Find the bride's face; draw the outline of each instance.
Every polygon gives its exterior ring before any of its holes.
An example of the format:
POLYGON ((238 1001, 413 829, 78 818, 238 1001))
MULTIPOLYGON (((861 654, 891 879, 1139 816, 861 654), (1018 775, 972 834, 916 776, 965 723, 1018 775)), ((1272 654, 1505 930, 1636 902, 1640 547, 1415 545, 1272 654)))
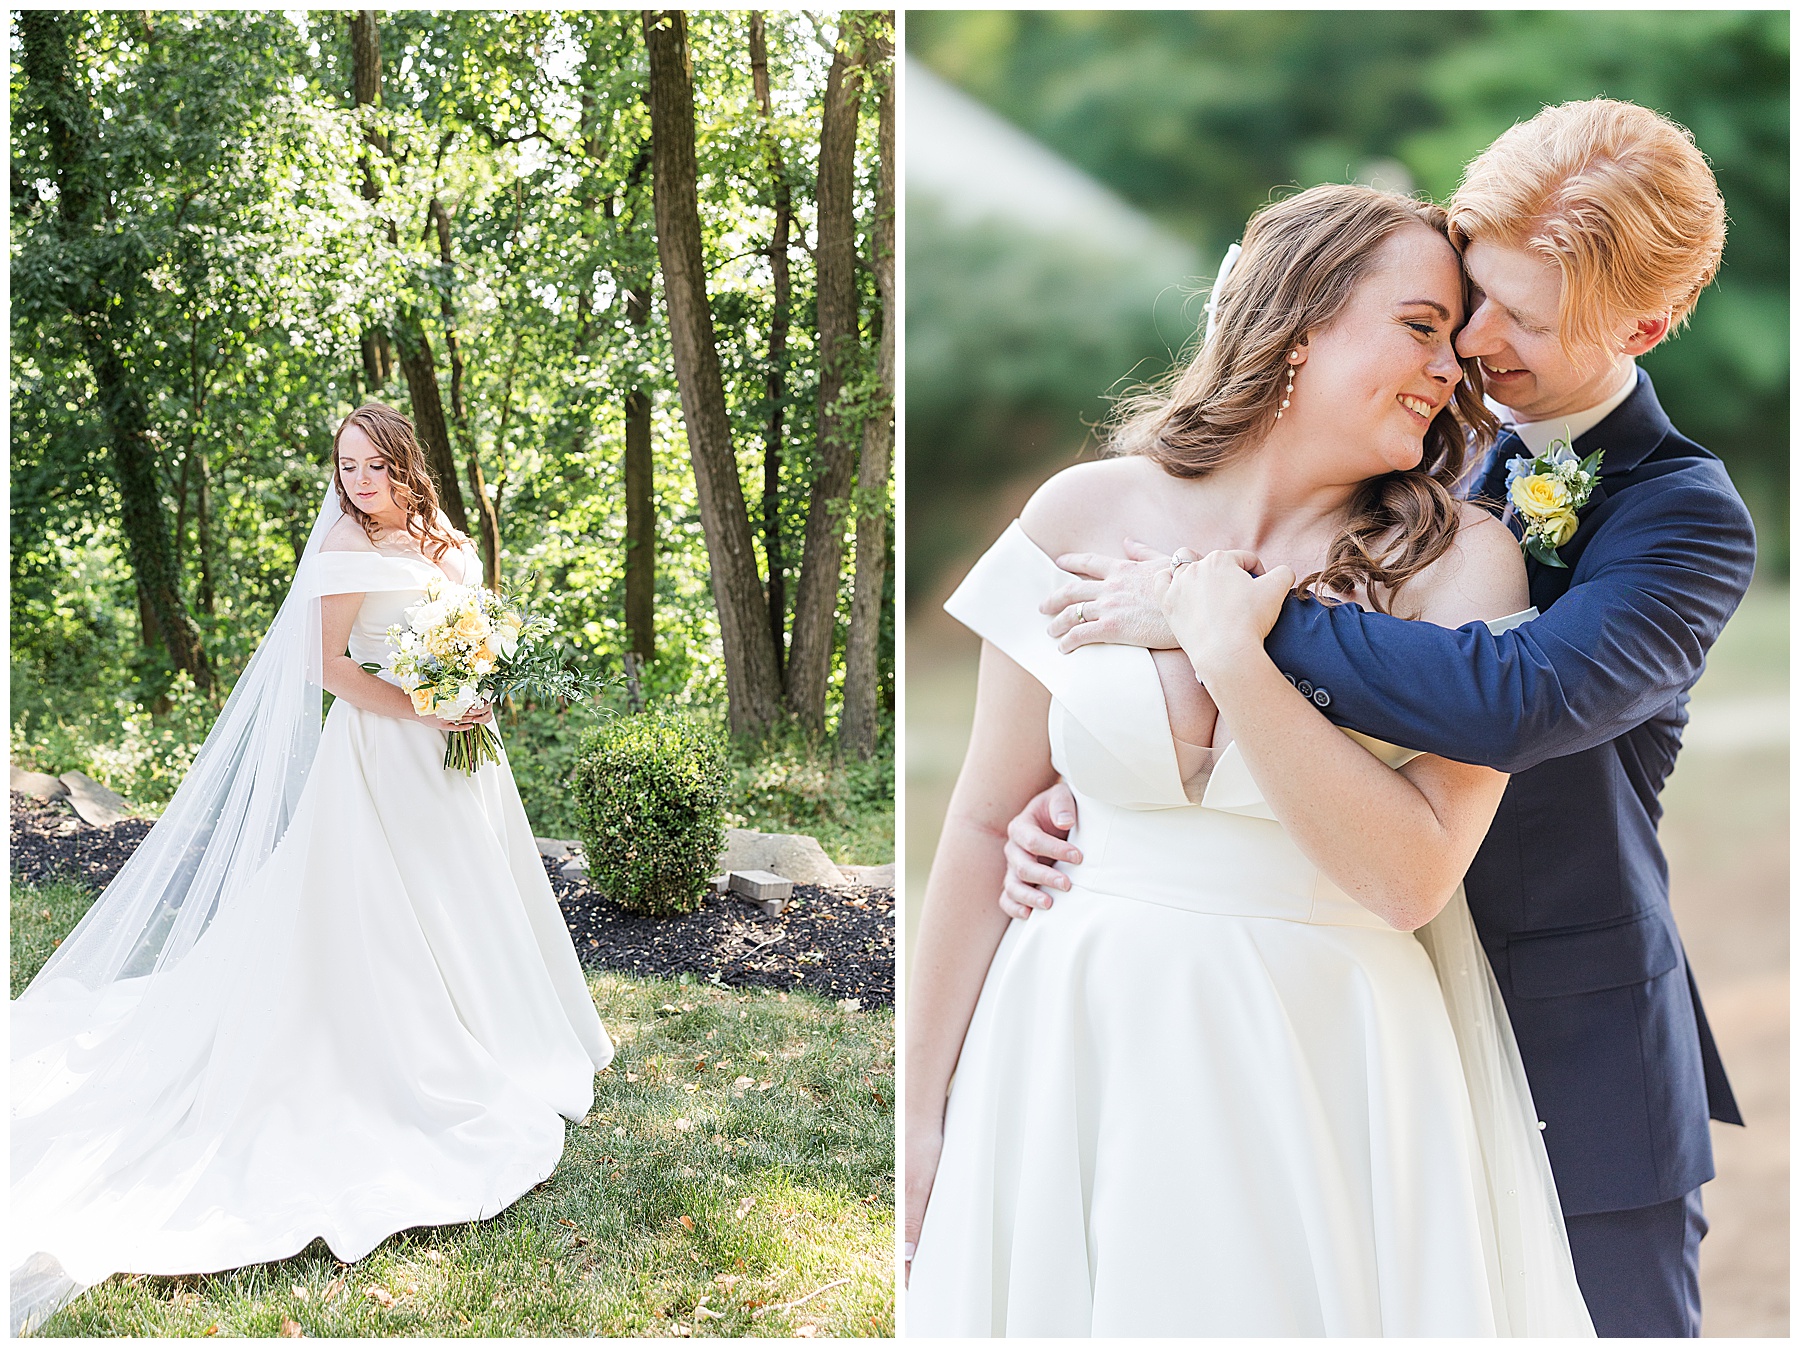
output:
POLYGON ((1360 282, 1343 311, 1326 327, 1310 334, 1300 347, 1291 410, 1295 431, 1316 442, 1341 446, 1346 459, 1340 468, 1348 482, 1415 467, 1422 461, 1424 433, 1449 402, 1462 373, 1452 341, 1464 319, 1460 262, 1447 240, 1427 226, 1410 224, 1384 241, 1374 269, 1360 282))
POLYGON ((337 443, 337 468, 342 485, 350 500, 366 515, 378 518, 394 513, 394 503, 387 459, 359 427, 352 425, 343 429, 337 443))

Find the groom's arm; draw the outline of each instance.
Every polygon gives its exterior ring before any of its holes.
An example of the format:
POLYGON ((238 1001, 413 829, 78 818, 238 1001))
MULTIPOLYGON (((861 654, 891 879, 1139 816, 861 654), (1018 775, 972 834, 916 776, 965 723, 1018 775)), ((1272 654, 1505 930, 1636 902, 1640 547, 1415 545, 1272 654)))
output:
POLYGON ((1457 760, 1514 772, 1609 741, 1647 719, 1698 676, 1706 653, 1743 596, 1755 566, 1751 519, 1720 466, 1709 464, 1679 485, 1625 496, 1582 554, 1569 591, 1539 618, 1496 636, 1479 623, 1452 630, 1306 599, 1288 601, 1265 646, 1279 669, 1328 698, 1331 719, 1375 737, 1457 760))

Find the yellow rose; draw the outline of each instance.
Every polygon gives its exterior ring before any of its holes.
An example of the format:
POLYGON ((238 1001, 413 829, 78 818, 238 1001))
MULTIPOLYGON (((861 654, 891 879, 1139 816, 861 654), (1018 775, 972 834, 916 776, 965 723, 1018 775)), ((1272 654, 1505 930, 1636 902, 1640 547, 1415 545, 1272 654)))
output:
POLYGON ((415 712, 421 716, 431 714, 433 701, 433 691, 427 687, 421 687, 413 690, 410 695, 411 701, 415 712))
POLYGON ((1545 474, 1534 474, 1519 478, 1513 483, 1510 494, 1514 506, 1523 514, 1535 520, 1544 520, 1565 512, 1569 502, 1568 488, 1559 478, 1545 474))
POLYGON ((1578 530, 1578 519, 1573 511, 1564 510, 1544 519, 1539 528, 1540 535, 1548 546, 1556 548, 1569 541, 1578 530))
POLYGON ((458 619, 454 628, 455 635, 469 643, 480 641, 488 635, 490 628, 487 618, 477 610, 463 613, 458 619))
POLYGON ((478 675, 482 675, 492 671, 496 663, 495 655, 488 641, 484 641, 473 653, 473 670, 478 675))

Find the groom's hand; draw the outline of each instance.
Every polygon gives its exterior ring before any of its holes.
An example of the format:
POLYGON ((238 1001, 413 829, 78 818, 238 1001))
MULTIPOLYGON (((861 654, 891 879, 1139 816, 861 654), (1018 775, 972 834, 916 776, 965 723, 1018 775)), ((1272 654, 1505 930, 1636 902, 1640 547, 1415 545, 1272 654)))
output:
POLYGON ((1008 825, 1005 852, 1007 871, 999 905, 1008 916, 1020 920, 1028 918, 1034 908, 1049 909, 1053 901, 1049 890, 1067 891, 1070 887, 1069 877, 1049 864, 1056 859, 1079 865, 1082 858, 1079 850, 1066 840, 1076 821, 1075 801, 1068 787, 1060 782, 1034 797, 1008 825))
POLYGON ((1125 540, 1126 560, 1087 553, 1069 553, 1056 558, 1057 565, 1077 578, 1054 590, 1040 606, 1040 611, 1053 616, 1047 630, 1065 654, 1087 643, 1119 644, 1154 649, 1173 649, 1178 644, 1162 610, 1162 593, 1170 579, 1170 557, 1132 539, 1125 540))

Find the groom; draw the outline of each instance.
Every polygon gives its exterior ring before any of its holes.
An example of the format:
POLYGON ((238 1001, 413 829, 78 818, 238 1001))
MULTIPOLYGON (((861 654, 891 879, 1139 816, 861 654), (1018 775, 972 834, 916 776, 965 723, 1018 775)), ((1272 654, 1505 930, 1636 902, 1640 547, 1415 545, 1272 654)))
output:
MULTIPOLYGON (((1510 423, 1472 486, 1486 504, 1506 501, 1507 459, 1543 454, 1552 439, 1567 438, 1578 456, 1604 450, 1600 479, 1562 556, 1567 570, 1529 561, 1531 598, 1543 616, 1495 637, 1480 623, 1454 630, 1291 597, 1265 645, 1292 684, 1335 721, 1388 741, 1514 774, 1492 827, 1465 880, 1468 903, 1511 1015, 1565 1214, 1579 1282, 1602 1337, 1699 1335, 1698 1248, 1706 1229, 1698 1188, 1713 1175, 1708 1118, 1741 1124, 1669 907, 1666 863, 1657 841, 1658 796, 1678 753, 1690 686, 1753 575, 1754 543, 1750 517, 1718 459, 1674 429, 1635 362, 1684 321, 1720 263, 1726 213, 1711 171, 1684 129, 1639 106, 1600 99, 1557 106, 1508 131, 1469 166, 1448 210, 1479 295, 1456 348, 1480 362, 1487 391, 1510 423)), ((1058 560, 1079 577, 1045 603, 1064 650, 1090 642, 1175 646, 1156 600, 1155 574, 1167 561, 1137 548, 1130 562, 1079 554, 1058 560)), ((1010 828, 1006 911, 1021 919, 1069 882, 1034 858, 1071 859, 1072 797, 1060 786, 1036 798, 1010 828)))

